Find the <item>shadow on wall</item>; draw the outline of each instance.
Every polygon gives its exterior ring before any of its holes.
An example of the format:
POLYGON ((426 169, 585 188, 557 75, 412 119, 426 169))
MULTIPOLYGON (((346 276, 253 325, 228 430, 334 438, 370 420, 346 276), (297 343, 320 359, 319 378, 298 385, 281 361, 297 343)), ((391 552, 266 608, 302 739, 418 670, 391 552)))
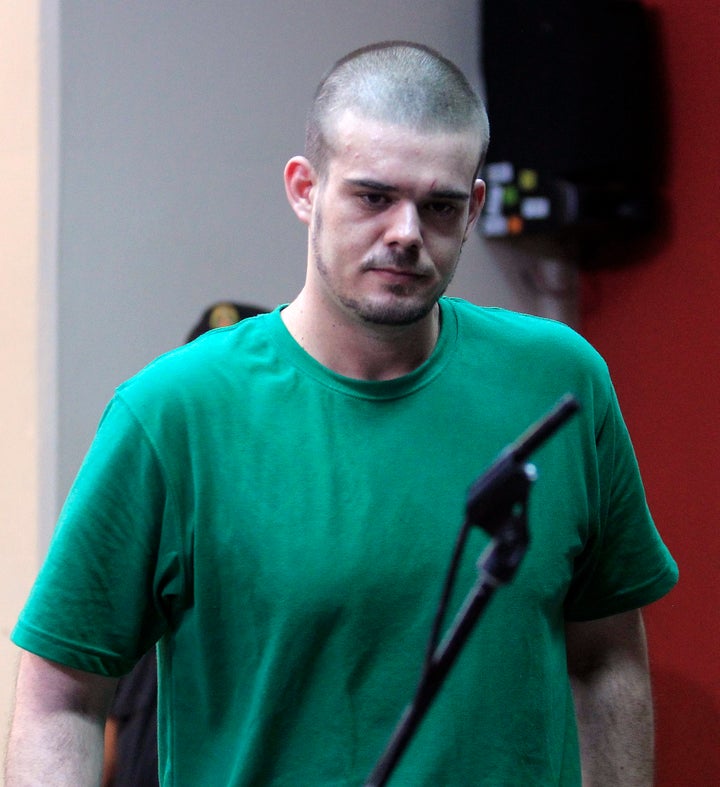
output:
POLYGON ((720 785, 720 710, 714 697, 699 685, 688 679, 686 675, 660 668, 653 670, 653 682, 656 718, 656 787, 677 787, 681 785, 720 785))

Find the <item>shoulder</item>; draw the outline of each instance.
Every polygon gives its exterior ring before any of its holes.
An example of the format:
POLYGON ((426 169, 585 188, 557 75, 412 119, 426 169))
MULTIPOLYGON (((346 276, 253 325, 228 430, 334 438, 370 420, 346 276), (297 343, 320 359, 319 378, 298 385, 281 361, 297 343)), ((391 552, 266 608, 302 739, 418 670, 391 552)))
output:
POLYGON ((117 393, 125 397, 133 398, 144 393, 172 393, 179 394, 186 390, 207 389, 218 377, 239 373, 252 362, 252 358, 263 352, 267 344, 267 330, 273 316, 272 312, 249 318, 233 325, 209 331, 191 342, 160 355, 145 367, 118 387, 117 393))
POLYGON ((444 305, 455 313, 460 334, 464 340, 471 343, 476 342, 497 347, 498 351, 521 357, 533 356, 538 362, 580 363, 602 375, 607 373, 606 363, 597 351, 576 331, 567 325, 551 319, 515 312, 503 308, 478 306, 457 298, 444 298, 444 305))
POLYGON ((247 386, 250 379, 257 380, 261 369, 271 364, 274 356, 274 344, 271 339, 274 312, 246 319, 234 325, 210 331, 191 342, 161 355, 116 389, 112 404, 120 402, 137 418, 145 422, 174 416, 186 418, 189 413, 221 405, 225 402, 237 400, 237 395, 247 386))
POLYGON ((445 298, 442 307, 453 315, 457 323, 458 355, 467 374, 476 373, 485 384, 494 384, 498 390, 520 388, 527 392, 531 389, 541 395, 560 395, 566 392, 575 394, 599 424, 614 398, 613 386, 607 364, 598 352, 577 332, 565 324, 545 318, 518 313, 496 307, 480 307, 459 299, 445 298))

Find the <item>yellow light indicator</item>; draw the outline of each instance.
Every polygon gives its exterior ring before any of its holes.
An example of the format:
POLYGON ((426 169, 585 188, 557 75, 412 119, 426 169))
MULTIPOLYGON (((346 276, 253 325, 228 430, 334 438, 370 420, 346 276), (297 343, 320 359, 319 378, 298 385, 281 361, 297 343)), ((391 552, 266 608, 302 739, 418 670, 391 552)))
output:
POLYGON ((538 175, 537 171, 529 169, 523 169, 518 172, 518 183, 521 189, 525 191, 533 191, 537 189, 538 185, 538 175))

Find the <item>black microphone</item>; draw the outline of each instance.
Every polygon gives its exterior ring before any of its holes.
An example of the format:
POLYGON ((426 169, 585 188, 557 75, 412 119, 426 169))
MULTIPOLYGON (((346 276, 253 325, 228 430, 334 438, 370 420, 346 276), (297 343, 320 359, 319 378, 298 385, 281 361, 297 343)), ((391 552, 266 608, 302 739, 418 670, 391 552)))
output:
MULTIPOLYGON (((519 465, 581 407, 573 394, 565 394, 548 414, 529 428, 514 442, 505 448, 493 463, 471 486, 467 494, 466 513, 467 521, 484 529, 491 535, 495 534, 505 521, 507 509, 517 499, 518 485, 526 482, 518 473, 519 465)), ((526 466, 523 474, 530 473, 534 481, 535 471, 531 466, 526 466)))

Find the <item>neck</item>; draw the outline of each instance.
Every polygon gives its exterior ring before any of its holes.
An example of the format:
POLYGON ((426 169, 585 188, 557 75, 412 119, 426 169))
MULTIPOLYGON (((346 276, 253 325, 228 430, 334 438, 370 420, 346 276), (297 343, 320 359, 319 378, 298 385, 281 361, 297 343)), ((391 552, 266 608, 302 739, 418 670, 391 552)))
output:
POLYGON ((363 322, 337 319, 311 307, 306 293, 301 292, 297 299, 281 312, 284 323, 292 336, 314 359, 339 374, 356 379, 375 381, 394 379, 410 373, 424 362, 434 350, 439 335, 440 319, 440 310, 437 304, 424 319, 412 324, 400 326, 371 324, 363 322))

